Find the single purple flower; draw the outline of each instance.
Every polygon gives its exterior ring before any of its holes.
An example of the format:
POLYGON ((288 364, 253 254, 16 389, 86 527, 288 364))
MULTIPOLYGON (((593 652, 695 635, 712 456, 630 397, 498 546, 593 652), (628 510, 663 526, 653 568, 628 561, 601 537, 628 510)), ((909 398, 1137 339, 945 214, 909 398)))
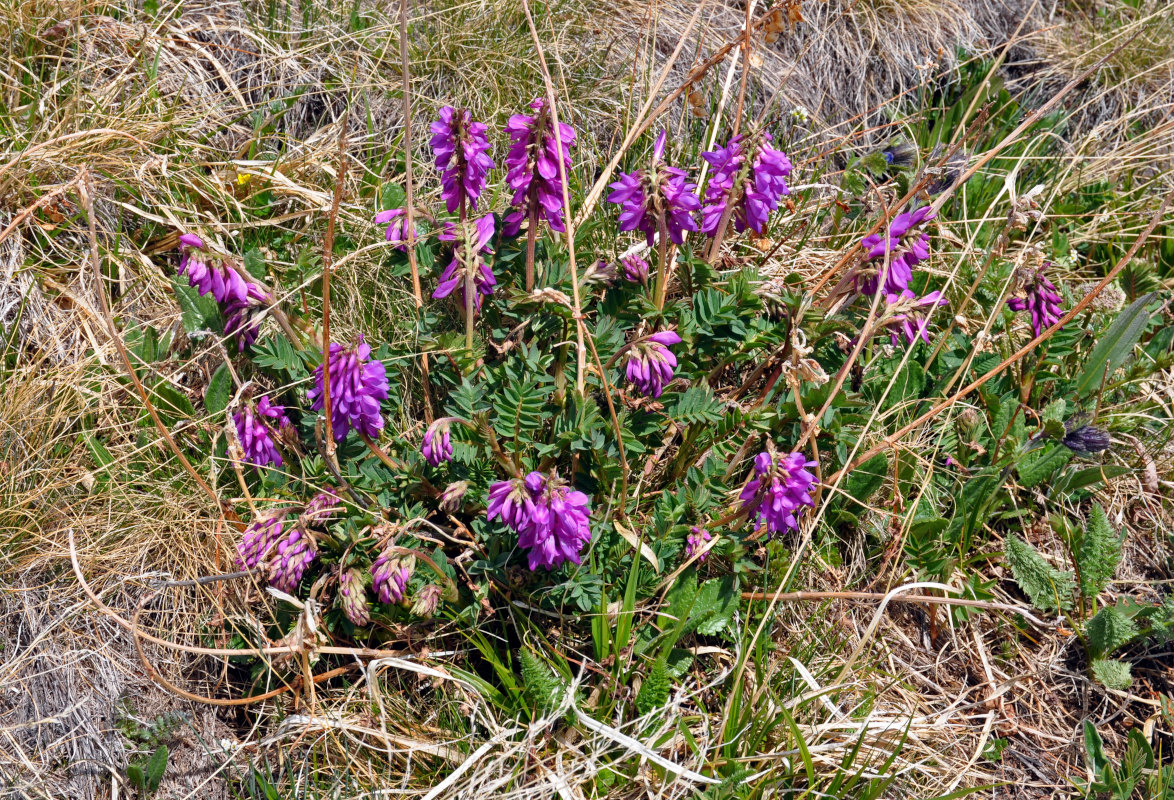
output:
POLYGON ((399 603, 403 600, 408 582, 415 568, 415 558, 410 555, 399 555, 397 548, 389 547, 373 563, 371 571, 373 578, 372 587, 383 604, 399 603))
POLYGON ((713 173, 706 187, 701 226, 701 231, 710 236, 717 235, 720 222, 729 204, 734 203, 732 218, 737 231, 742 232, 748 227, 760 235, 771 213, 778 207, 782 197, 790 193, 785 180, 794 167, 786 154, 773 148, 771 135, 764 132, 758 137, 740 134, 730 139, 726 146, 701 155, 713 167, 713 173), (747 153, 753 151, 753 156, 748 158, 747 153))
POLYGON ((808 469, 816 466, 815 461, 807 461, 800 452, 779 457, 777 465, 770 451, 759 453, 755 460, 755 476, 741 491, 742 510, 748 515, 756 518, 759 525, 764 525, 771 534, 799 528, 796 515, 806 506, 814 506, 811 491, 817 481, 815 477, 808 469))
MULTIPOLYGON (((383 210, 376 214, 374 220, 375 224, 386 224, 385 238, 389 242, 393 243, 399 251, 406 252, 408 243, 406 212, 404 208, 383 210)), ((419 233, 419 226, 413 223, 412 240, 417 240, 419 233)))
MULTIPOLYGON (((352 428, 373 439, 377 438, 384 425, 380 410, 380 402, 388 398, 389 388, 385 367, 380 360, 369 360, 371 349, 360 336, 357 345, 349 348, 333 341, 330 346, 331 408, 333 435, 340 442, 352 428)), ((322 411, 324 400, 324 384, 323 367, 321 363, 314 371, 315 386, 307 394, 313 410, 322 411)))
POLYGON ((264 563, 271 585, 280 590, 290 594, 294 593, 309 564, 317 558, 317 548, 313 535, 299 527, 295 526, 287 531, 285 535, 278 539, 274 548, 270 550, 264 563))
POLYGON ((421 451, 427 463, 433 466, 437 466, 452 459, 453 453, 453 447, 451 441, 450 424, 451 418, 442 418, 431 425, 426 429, 422 442, 421 451))
POLYGON ((586 286, 599 285, 612 285, 618 276, 618 271, 615 264, 603 260, 599 260, 588 266, 584 273, 582 280, 582 285, 586 286))
POLYGON ((1071 420, 1065 423, 1066 433, 1061 443, 1074 452, 1082 454, 1093 454, 1108 449, 1111 445, 1111 439, 1109 433, 1092 425, 1085 425, 1077 426, 1073 425, 1071 420))
POLYGON ((931 206, 923 206, 912 211, 899 214, 891 221, 887 231, 887 237, 872 233, 861 240, 861 246, 869 262, 880 261, 877 271, 861 276, 857 282, 859 292, 868 295, 874 295, 880 282, 880 272, 884 272, 883 287, 886 294, 899 294, 908 288, 914 267, 928 258, 929 236, 919 227, 936 217, 931 206), (887 257, 888 266, 886 271, 884 263, 887 257))
POLYGON ((545 101, 536 98, 529 104, 533 114, 514 114, 504 128, 512 142, 504 163, 507 169, 507 184, 513 191, 512 204, 515 208, 503 221, 504 236, 516 236, 532 209, 538 217, 545 218, 552 230, 564 232, 562 183, 558 162, 561 154, 563 173, 570 175, 571 163, 569 149, 575 144, 576 133, 571 126, 560 122, 558 138, 563 146, 560 153, 554 132, 552 115, 548 113, 545 101))
POLYGON ((685 171, 662 163, 667 132, 662 131, 656 140, 651 167, 630 173, 620 173, 617 181, 608 186, 614 191, 607 198, 608 202, 620 205, 619 226, 621 231, 639 230, 644 233, 648 244, 652 245, 662 218, 670 240, 677 244, 683 244, 685 233, 699 229, 692 213, 700 209, 700 202, 694 193, 697 186, 687 182, 685 171))
MULTIPOLYGON (((687 536, 685 554, 686 559, 691 558, 704 544, 712 539, 712 535, 706 529, 695 526, 691 526, 691 533, 687 536)), ((698 562, 704 562, 708 556, 708 551, 701 554, 698 558, 698 562)))
POLYGON ((495 166, 488 154, 490 147, 487 136, 487 126, 483 123, 473 121, 470 112, 466 110, 458 110, 446 105, 440 109, 439 119, 430 125, 432 135, 430 142, 435 157, 436 165, 441 174, 442 196, 449 212, 455 212, 464 200, 473 210, 477 209, 477 202, 484 188, 487 172, 495 166))
POLYGON ((650 266, 647 261, 637 255, 632 254, 621 259, 625 280, 635 283, 640 283, 646 285, 648 281, 650 266))
POLYGON ((911 345, 919 338, 929 344, 927 329, 928 321, 927 317, 929 309, 939 305, 945 305, 948 301, 942 297, 940 291, 935 291, 919 298, 911 291, 906 289, 897 294, 886 293, 885 298, 887 305, 883 325, 890 329, 891 343, 896 347, 900 342, 900 334, 904 334, 905 341, 911 345))
POLYGON ((538 472, 531 472, 523 479, 513 479, 495 483, 489 491, 488 520, 498 518, 519 536, 519 547, 528 549, 528 564, 531 571, 536 571, 540 566, 550 571, 567 561, 580 565, 582 549, 591 540, 589 500, 586 495, 570 488, 553 473, 549 479, 538 472))
POLYGON ((250 404, 245 404, 244 408, 233 415, 234 424, 247 462, 259 467, 271 464, 279 467, 283 465, 282 457, 276 446, 271 433, 273 428, 279 430, 292 424, 284 412, 284 407, 272 404, 266 395, 257 404, 255 410, 250 404))
POLYGON ((341 572, 339 579, 340 587, 339 601, 345 615, 356 627, 364 627, 371 622, 370 609, 365 590, 362 573, 358 568, 351 568, 341 572))
POLYGON ((630 348, 626 370, 626 377, 642 395, 654 398, 659 398, 665 386, 672 380, 677 361, 676 356, 667 348, 682 341, 679 335, 672 331, 663 331, 653 334, 630 348))
POLYGON ((484 259, 483 253, 493 253, 487 245, 494 235, 494 218, 488 214, 475 221, 472 230, 449 222, 438 236, 441 241, 455 242, 452 259, 442 274, 437 287, 431 296, 435 299, 444 299, 457 290, 462 309, 465 308, 465 278, 467 271, 472 271, 474 287, 474 310, 479 312, 484 298, 492 295, 497 284, 494 273, 484 259))
POLYGON ((1040 336, 1045 330, 1055 324, 1063 315, 1062 305, 1063 299, 1054 283, 1044 274, 1047 264, 1038 270, 1030 272, 1023 284, 1024 297, 1012 297, 1007 300, 1008 307, 1015 311, 1030 310, 1032 328, 1036 337, 1040 336))

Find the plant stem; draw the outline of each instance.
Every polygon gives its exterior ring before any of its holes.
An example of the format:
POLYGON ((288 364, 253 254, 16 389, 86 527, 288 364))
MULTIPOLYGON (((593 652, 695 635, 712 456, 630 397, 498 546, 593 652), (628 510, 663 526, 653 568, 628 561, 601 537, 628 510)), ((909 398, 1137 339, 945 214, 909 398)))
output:
MULTIPOLYGON (((538 221, 537 214, 536 197, 530 196, 529 201, 528 223, 526 249, 525 274, 525 287, 527 292, 533 291, 535 282, 535 253, 538 221)), ((531 188, 531 195, 535 190, 531 188)))
POLYGON ((668 244, 667 227, 664 215, 662 213, 658 219, 658 240, 657 244, 658 260, 657 278, 654 299, 658 310, 663 310, 667 286, 667 278, 668 244))

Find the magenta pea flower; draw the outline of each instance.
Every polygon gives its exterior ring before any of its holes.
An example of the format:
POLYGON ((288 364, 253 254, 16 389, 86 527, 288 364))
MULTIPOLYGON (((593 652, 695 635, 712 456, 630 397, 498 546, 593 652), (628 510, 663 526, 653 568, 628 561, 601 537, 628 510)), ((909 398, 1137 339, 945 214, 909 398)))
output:
POLYGON ((317 557, 318 553, 315 539, 309 531, 295 525, 278 539, 275 546, 269 550, 268 556, 263 562, 271 585, 280 590, 290 594, 294 593, 308 567, 317 557))
POLYGON ((194 234, 185 233, 179 236, 181 259, 177 274, 187 277, 190 286, 196 289, 200 296, 211 295, 216 302, 222 306, 225 316, 225 333, 236 338, 239 352, 253 344, 258 336, 261 314, 270 298, 264 290, 227 261, 215 258, 204 251, 205 245, 202 239, 194 234))
POLYGON ((421 452, 427 463, 433 466, 437 466, 452 459, 453 453, 453 447, 451 441, 450 424, 453 418, 442 418, 431 424, 426 430, 422 440, 421 452))
POLYGON ((456 292, 461 304, 461 309, 465 308, 465 276, 470 270, 473 275, 475 312, 480 311, 484 298, 492 295, 497 284, 494 273, 483 257, 485 253, 493 253, 488 244, 494 233, 494 217, 488 214, 476 220, 470 232, 469 227, 447 222, 439 237, 441 241, 455 242, 452 259, 442 274, 437 287, 431 296, 435 299, 442 299, 456 292))
POLYGON ((473 121, 469 110, 458 110, 446 105, 440 109, 439 119, 430 125, 432 135, 430 142, 441 177, 442 188, 441 195, 449 212, 454 212, 465 202, 474 211, 484 187, 488 171, 495 166, 488 154, 490 147, 487 136, 487 126, 483 123, 473 121))
POLYGON ((664 331, 653 334, 630 347, 626 370, 626 377, 640 393, 648 397, 659 398, 665 386, 673 379, 674 369, 678 363, 669 346, 681 343, 681 337, 673 331, 664 331))
POLYGON ((930 309, 939 305, 944 305, 948 302, 937 290, 919 298, 911 291, 906 289, 897 294, 885 294, 887 306, 882 324, 890 330, 891 343, 895 346, 899 345, 902 333, 907 343, 914 344, 919 338, 929 344, 927 329, 928 323, 927 315, 930 309))
POLYGON ((651 166, 631 173, 619 173, 618 180, 608 186, 613 190, 606 200, 621 206, 619 221, 621 231, 639 230, 645 234, 647 243, 651 246, 661 224, 665 226, 669 239, 677 244, 683 244, 685 233, 699 229, 693 215, 700 207, 700 202, 694 193, 697 186, 687 182, 685 171, 664 164, 666 132, 662 130, 656 141, 651 166))
POLYGON ((1030 273, 1023 285, 1024 296, 1008 298, 1007 305, 1014 311, 1030 310, 1032 328, 1036 337, 1040 336, 1045 330, 1055 324, 1063 315, 1062 305, 1063 299, 1054 283, 1044 273, 1045 265, 1038 270, 1030 273))
POLYGON ((247 527, 237 545, 236 567, 242 570, 252 570, 259 566, 279 539, 283 537, 283 524, 286 513, 279 513, 256 520, 247 527))
POLYGON ((504 128, 512 142, 505 160, 507 171, 506 184, 514 191, 511 203, 514 209, 503 221, 504 236, 517 236, 523 223, 532 213, 536 219, 543 217, 554 231, 564 232, 563 211, 563 186, 558 163, 561 155, 563 173, 570 175, 571 163, 569 150, 575 144, 576 132, 570 125, 560 122, 557 142, 554 134, 553 119, 543 99, 534 99, 529 106, 533 114, 514 114, 504 128))
POLYGON ((730 139, 726 146, 701 154, 714 170, 706 188, 702 213, 701 232, 714 237, 728 206, 732 203, 734 209, 731 216, 738 233, 749 228, 761 235, 771 213, 777 209, 782 197, 790 193, 785 180, 794 167, 786 154, 773 148, 771 134, 764 132, 758 135, 739 134, 730 139))
POLYGON ((243 409, 233 415, 234 424, 247 462, 259 467, 272 464, 279 467, 283 465, 282 457, 273 439, 272 429, 280 430, 292 424, 284 412, 284 407, 272 404, 267 396, 260 399, 255 408, 246 403, 243 409))
POLYGON ((551 570, 566 562, 580 564, 582 550, 591 539, 589 498, 581 492, 572 489, 552 472, 549 478, 537 472, 531 472, 524 479, 516 478, 494 484, 489 491, 488 520, 498 518, 519 536, 518 546, 527 550, 529 570, 535 571, 540 567, 551 570))
POLYGON ((912 211, 898 214, 888 226, 887 235, 871 234, 860 240, 868 261, 880 261, 878 271, 858 280, 859 292, 869 295, 875 294, 880 283, 880 272, 884 272, 883 287, 886 294, 899 294, 908 288, 914 267, 928 258, 929 236, 920 228, 928 221, 934 219, 935 215, 931 206, 923 206, 912 211), (888 262, 887 270, 883 265, 887 256, 888 262))
MULTIPOLYGON (((331 421, 334 438, 341 441, 352 428, 373 439, 377 438, 385 423, 381 415, 381 402, 389 396, 389 386, 384 365, 379 360, 369 360, 371 349, 360 336, 356 345, 348 347, 333 341, 330 346, 331 404, 331 421)), ((323 367, 321 363, 314 371, 315 386, 307 394, 313 410, 322 411, 324 402, 324 382, 323 367)))
POLYGON ((754 467, 755 474, 741 492, 742 511, 754 518, 771 533, 780 533, 798 528, 797 516, 804 506, 814 506, 811 492, 817 481, 809 469, 816 466, 815 461, 807 461, 801 453, 794 453, 776 458, 771 451, 764 451, 756 457, 754 467))
MULTIPOLYGON (((385 240, 395 245, 395 248, 405 253, 407 249, 408 235, 406 213, 406 208, 396 208, 378 212, 374 219, 375 224, 386 224, 385 240)), ((419 227, 413 222, 412 231, 412 241, 417 240, 419 233, 419 227)))

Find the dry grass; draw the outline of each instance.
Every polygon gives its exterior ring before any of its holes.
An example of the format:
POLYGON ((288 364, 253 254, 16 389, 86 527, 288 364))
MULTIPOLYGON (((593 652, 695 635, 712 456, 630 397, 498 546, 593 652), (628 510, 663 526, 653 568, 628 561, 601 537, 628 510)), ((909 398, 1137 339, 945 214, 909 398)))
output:
MULTIPOLYGON (((323 4, 211 2, 162 7, 153 19, 127 5, 39 0, 0 8, 5 55, 0 80, 8 114, 0 131, 0 230, 21 219, 0 244, 0 322, 15 327, 20 356, 0 387, 0 776, 20 797, 111 797, 128 750, 114 723, 129 696, 143 721, 178 707, 189 712, 162 797, 229 796, 227 776, 248 762, 266 763, 300 792, 335 786, 357 798, 371 785, 418 796, 451 773, 439 796, 578 797, 608 763, 645 759, 640 790, 683 798, 697 785, 686 777, 670 783, 646 759, 659 755, 696 770, 678 733, 684 726, 706 754, 717 740, 711 693, 700 676, 729 669, 736 652, 706 652, 696 678, 665 710, 622 727, 552 737, 547 723, 520 727, 451 677, 460 652, 383 664, 307 693, 297 706, 286 696, 232 717, 179 701, 146 678, 127 633, 93 610, 68 569, 67 531, 76 531, 82 568, 104 600, 128 617, 158 578, 187 579, 223 571, 233 543, 214 508, 166 454, 125 384, 99 312, 72 182, 83 163, 100 176, 97 210, 119 319, 175 330, 177 315, 161 249, 172 228, 199 229, 227 251, 272 245, 267 262, 274 272, 292 271, 299 255, 319 252, 319 222, 331 199, 338 130, 347 108, 350 179, 340 213, 341 233, 360 246, 378 241, 367 221, 377 185, 394 171, 401 133, 396 21, 381 4, 334 8, 323 4), (79 433, 100 432, 112 461, 101 467, 79 433), (458 719, 470 733, 453 740, 458 719)), ((1083 766, 1070 738, 1079 717, 1136 716, 1143 699, 1091 692, 1064 639, 1014 640, 992 619, 956 630, 913 611, 883 617, 877 635, 866 639, 870 610, 839 604, 820 617, 801 607, 783 611, 769 631, 782 656, 814 640, 833 644, 804 658, 810 682, 781 657, 746 689, 765 709, 789 701, 819 772, 828 775, 862 736, 864 761, 879 769, 903 734, 907 739, 893 766, 904 786, 943 791, 1002 780, 1044 797, 1083 766), (979 756, 994 736, 1036 745, 1039 756, 995 768, 979 756), (848 676, 834 702, 817 695, 858 647, 869 666, 848 676)), ((1044 10, 1029 2, 832 0, 803 5, 804 22, 763 55, 751 88, 751 109, 806 107, 816 116, 811 146, 887 122, 891 104, 955 61, 957 47, 976 52, 1001 48, 1023 22, 1009 60, 1041 59, 1050 75, 1070 78, 1121 37, 1141 32, 1099 89, 1082 95, 1066 178, 1050 194, 1149 168, 1148 181, 1132 189, 1133 232, 1171 179, 1171 53, 1169 18, 1148 5, 1112 30, 1082 18, 1038 35, 1044 10)), ((538 20, 562 90, 576 101, 584 173, 590 175, 630 121, 634 106, 694 10, 686 5, 610 5, 577 0, 538 20)), ((412 58, 420 121, 444 101, 499 123, 541 90, 519 5, 496 1, 428 4, 417 10, 412 58)), ((373 251, 351 259, 340 274, 336 311, 344 329, 380 327, 386 341, 405 342, 410 332, 397 321, 410 300, 373 251)), ((250 630, 270 610, 214 587, 169 595, 146 627, 179 643, 207 643, 208 631, 250 630)), ((1132 477, 1114 482, 1102 497, 1134 534, 1125 577, 1144 581, 1167 559, 1169 511, 1132 477)), ((189 690, 210 693, 248 677, 217 662, 152 648, 154 666, 189 690)), ((745 10, 713 2, 681 71, 736 35, 745 10)), ((163 361, 152 368, 192 397, 199 396, 219 348, 208 338, 191 362, 163 361)), ((782 249, 772 267, 818 275, 835 256, 819 242, 796 255, 782 249)), ((805 586, 837 588, 864 569, 863 558, 837 573, 804 575, 805 586)), ((797 761, 797 752, 744 754, 751 772, 797 761)), ((1079 231, 1083 241, 1109 240, 1123 229, 1093 220, 1079 231)), ((942 254, 942 275, 955 276, 965 250, 942 254)), ((701 84, 713 98, 720 94, 724 65, 701 84)), ((236 493, 228 470, 211 478, 226 496, 236 493)), ((1172 457, 1154 465, 1167 490, 1172 457)), ((1174 398, 1170 374, 1153 392, 1174 398)))

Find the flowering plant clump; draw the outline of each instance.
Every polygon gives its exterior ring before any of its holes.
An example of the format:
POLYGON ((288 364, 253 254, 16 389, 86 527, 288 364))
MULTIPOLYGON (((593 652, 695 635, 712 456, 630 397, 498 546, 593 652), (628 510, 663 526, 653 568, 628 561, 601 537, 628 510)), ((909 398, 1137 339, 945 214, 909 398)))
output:
MULTIPOLYGON (((1010 225, 972 275, 930 268, 932 233, 958 221, 1002 217, 986 208, 964 217, 944 196, 925 204, 932 174, 904 174, 923 160, 908 141, 871 151, 868 181, 825 169, 791 120, 770 116, 690 160, 700 149, 661 132, 637 138, 640 160, 617 173, 589 145, 596 129, 566 104, 537 99, 524 114, 479 123, 468 111, 445 105, 430 130, 435 167, 401 191, 397 174, 379 189, 366 244, 349 231, 331 243, 383 262, 356 278, 358 290, 331 306, 325 280, 286 246, 279 263, 299 265, 294 284, 279 267, 270 293, 255 262, 214 256, 200 236, 182 235, 176 293, 209 309, 176 347, 196 347, 219 313, 239 352, 212 349, 203 402, 220 441, 206 441, 208 464, 228 456, 266 469, 231 468, 246 497, 236 562, 243 572, 301 600, 350 646, 475 628, 488 618, 531 647, 530 620, 553 620, 592 664, 588 672, 621 687, 655 663, 631 704, 637 710, 684 670, 680 637, 723 637, 737 645, 736 612, 770 582, 782 548, 802 580, 805 547, 833 557, 907 558, 906 574, 944 581, 969 570, 982 525, 1008 526, 1047 493, 1025 491, 1048 481, 1086 491, 1097 471, 1066 464, 1111 456, 1116 421, 1085 419, 1110 364, 1082 375, 1089 342, 1068 329, 1038 361, 1048 380, 1022 383, 1001 367, 1012 314, 972 314, 967 304, 1000 302, 1011 284, 1010 310, 1029 312, 1037 336, 1060 318, 1061 294, 1042 270, 1013 273, 1038 246, 1013 240, 1025 231, 1010 225), (384 319, 361 304, 365 291, 409 297, 408 319, 384 319), (505 170, 494 173, 493 148, 506 147, 505 170), (907 209, 877 226, 875 208, 907 209), (893 520, 903 521, 901 547, 891 547, 893 520), (920 437, 916 453, 895 444, 908 434, 920 437), (964 305, 943 323, 946 302, 964 305)), ((495 651, 518 642, 479 633, 466 639, 500 672, 514 662, 495 651)), ((160 383, 150 390, 168 401, 168 424, 186 415, 198 399, 160 383)), ((1143 305, 1124 308, 1133 330, 1140 330, 1143 305)), ((979 597, 986 583, 967 573, 967 592, 979 597)), ((162 350, 145 338, 135 353, 162 350)))

